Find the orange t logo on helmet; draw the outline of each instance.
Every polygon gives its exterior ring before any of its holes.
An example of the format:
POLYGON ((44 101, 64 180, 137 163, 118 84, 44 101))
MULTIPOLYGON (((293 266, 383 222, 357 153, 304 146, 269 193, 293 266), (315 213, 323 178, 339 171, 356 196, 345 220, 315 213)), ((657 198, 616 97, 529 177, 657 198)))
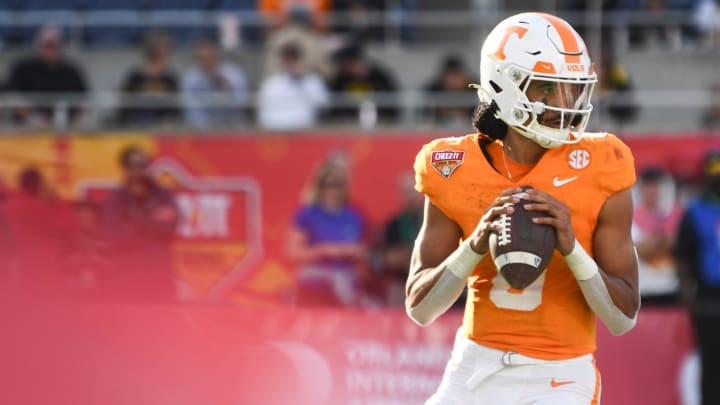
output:
POLYGON ((501 60, 505 60, 506 56, 504 50, 505 47, 509 39, 512 34, 517 34, 519 38, 522 38, 529 29, 523 27, 517 26, 508 26, 506 29, 504 34, 500 42, 497 50, 494 55, 501 60))

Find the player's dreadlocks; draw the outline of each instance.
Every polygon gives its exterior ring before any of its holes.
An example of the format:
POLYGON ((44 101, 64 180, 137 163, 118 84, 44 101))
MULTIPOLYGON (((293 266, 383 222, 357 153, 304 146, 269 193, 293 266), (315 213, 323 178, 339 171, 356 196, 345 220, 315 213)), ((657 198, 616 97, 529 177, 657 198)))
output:
POLYGON ((495 116, 498 110, 498 107, 494 100, 489 104, 480 102, 475 109, 472 120, 473 127, 481 133, 492 139, 503 139, 507 131, 507 124, 495 116))

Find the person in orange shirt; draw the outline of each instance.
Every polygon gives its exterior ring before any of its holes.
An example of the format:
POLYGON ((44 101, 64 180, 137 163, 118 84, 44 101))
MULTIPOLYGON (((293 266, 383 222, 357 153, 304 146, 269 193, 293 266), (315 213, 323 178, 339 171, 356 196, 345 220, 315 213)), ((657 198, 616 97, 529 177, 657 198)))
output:
POLYGON ((259 0, 258 5, 258 10, 268 21, 271 30, 275 30, 285 25, 291 17, 301 15, 310 19, 311 25, 316 31, 323 32, 327 30, 327 18, 326 13, 330 11, 333 3, 329 0, 259 0))
POLYGON ((420 325, 428 325, 449 308, 467 284, 468 296, 464 319, 441 384, 427 404, 598 404, 601 392, 600 378, 593 356, 596 346, 595 317, 599 317, 614 335, 626 334, 635 324, 640 303, 636 252, 631 237, 632 211, 631 188, 635 181, 634 160, 630 149, 612 134, 584 132, 592 109, 590 98, 597 78, 583 40, 565 20, 543 13, 522 13, 500 22, 488 36, 481 51, 479 101, 473 121, 478 133, 462 137, 438 139, 426 144, 415 159, 416 189, 425 195, 424 221, 415 243, 406 288, 406 308, 410 317, 420 325), (511 214, 521 195, 531 201, 519 208, 548 214, 533 221, 554 227, 558 243, 548 267, 536 281, 522 291, 512 290, 487 254, 489 234, 502 231, 499 216, 511 214))

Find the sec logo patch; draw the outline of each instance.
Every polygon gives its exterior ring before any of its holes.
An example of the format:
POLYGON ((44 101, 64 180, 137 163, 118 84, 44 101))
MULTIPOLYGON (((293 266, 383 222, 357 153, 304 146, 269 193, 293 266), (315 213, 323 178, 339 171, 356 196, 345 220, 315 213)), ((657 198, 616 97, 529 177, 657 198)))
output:
POLYGON ((568 162, 571 167, 578 170, 586 168, 590 163, 590 154, 587 150, 581 149, 577 149, 569 153, 568 158, 568 162))

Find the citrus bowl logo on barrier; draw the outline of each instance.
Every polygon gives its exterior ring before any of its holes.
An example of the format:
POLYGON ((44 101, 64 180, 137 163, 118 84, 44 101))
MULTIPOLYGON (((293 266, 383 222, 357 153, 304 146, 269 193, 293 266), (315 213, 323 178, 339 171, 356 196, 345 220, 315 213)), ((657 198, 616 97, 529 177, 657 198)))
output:
MULTIPOLYGON (((148 170, 158 182, 173 192, 180 215, 173 243, 174 266, 176 273, 191 285, 197 298, 221 299, 246 277, 252 268, 262 257, 261 195, 260 188, 254 178, 233 176, 197 177, 189 173, 177 160, 164 157, 153 162, 148 170)), ((118 186, 116 180, 95 180, 89 179, 78 184, 78 194, 84 196, 111 191, 118 186)))

